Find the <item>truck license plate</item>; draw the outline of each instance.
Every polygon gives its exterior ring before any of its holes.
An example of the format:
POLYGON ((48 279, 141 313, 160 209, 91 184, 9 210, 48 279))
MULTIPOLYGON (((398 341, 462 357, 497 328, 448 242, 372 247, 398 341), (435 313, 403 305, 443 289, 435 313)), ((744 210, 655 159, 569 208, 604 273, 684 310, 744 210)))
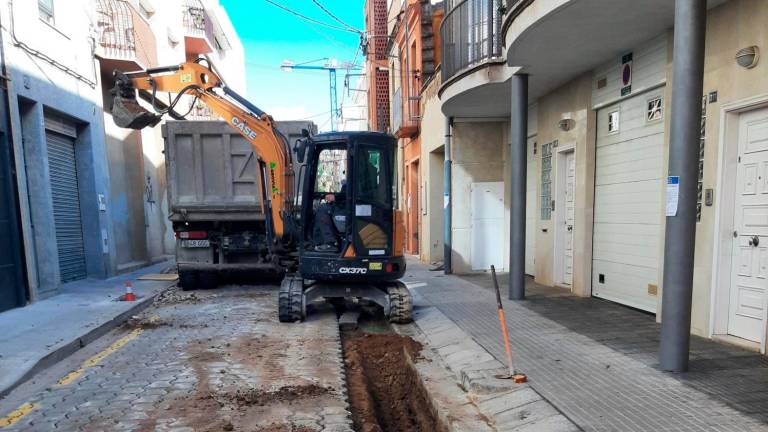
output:
POLYGON ((181 246, 187 248, 205 248, 210 247, 210 241, 206 239, 207 240, 182 240, 182 242, 181 246))

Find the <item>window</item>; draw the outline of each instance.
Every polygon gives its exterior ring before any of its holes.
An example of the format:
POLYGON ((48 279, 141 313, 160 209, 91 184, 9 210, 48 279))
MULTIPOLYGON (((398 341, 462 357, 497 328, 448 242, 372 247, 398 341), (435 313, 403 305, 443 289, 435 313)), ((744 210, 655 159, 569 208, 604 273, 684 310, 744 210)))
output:
POLYGON ((661 120, 663 116, 663 109, 662 104, 663 106, 663 101, 661 97, 659 97, 648 101, 647 117, 647 121, 650 122, 654 121, 661 120))
POLYGON ((542 145, 541 186, 541 220, 550 220, 552 211, 551 198, 551 186, 552 156, 552 149, 557 146, 557 141, 553 141, 553 142, 542 145))
POLYGON ((356 194, 357 200, 377 203, 388 206, 392 195, 388 178, 385 168, 386 163, 381 149, 370 147, 360 147, 359 154, 356 160, 355 171, 356 194))
POLYGON ((700 142, 698 168, 698 182, 697 187, 698 191, 696 213, 696 218, 697 222, 701 222, 702 212, 702 205, 704 201, 704 189, 703 187, 704 161, 706 134, 707 112, 707 95, 705 95, 702 100, 702 110, 700 130, 700 142))
POLYGON ((608 118, 608 133, 615 133, 619 131, 620 115, 619 111, 614 111, 609 113, 608 118))
POLYGON ((52 25, 54 24, 54 9, 53 0, 38 0, 39 14, 40 19, 52 25))
POLYGON ((317 172, 315 182, 315 192, 324 193, 340 193, 346 182, 347 151, 344 149, 325 149, 320 152, 318 161, 317 172))

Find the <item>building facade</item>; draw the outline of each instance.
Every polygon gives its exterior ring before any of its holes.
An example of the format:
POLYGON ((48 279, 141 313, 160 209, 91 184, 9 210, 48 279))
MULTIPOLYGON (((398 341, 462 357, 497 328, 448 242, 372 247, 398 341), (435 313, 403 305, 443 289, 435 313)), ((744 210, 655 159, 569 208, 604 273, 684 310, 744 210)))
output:
POLYGON ((364 73, 367 80, 367 110, 368 130, 384 132, 389 129, 390 114, 389 89, 389 74, 386 48, 388 44, 388 0, 366 0, 364 8, 366 41, 364 45, 365 63, 364 73))
POLYGON ((132 70, 165 64, 177 64, 204 54, 210 56, 232 88, 245 88, 243 50, 229 20, 218 2, 123 0, 40 0, 36 2, 2 1, 1 6, 3 59, 6 70, 10 125, 2 133, 8 144, 0 156, 0 184, 4 189, 2 208, 11 209, 0 216, 12 246, 11 256, 2 260, 14 277, 8 287, 2 283, 0 298, 14 298, 4 309, 57 294, 63 284, 85 278, 104 278, 168 258, 173 250, 173 234, 167 224, 163 143, 159 128, 133 132, 116 128, 108 112, 113 70, 132 70))
POLYGON ((423 175, 425 160, 423 156, 421 132, 423 113, 422 95, 434 78, 440 59, 440 39, 438 29, 444 13, 442 2, 433 2, 426 0, 406 0, 401 2, 395 1, 390 4, 389 16, 392 23, 388 47, 391 111, 391 132, 398 138, 399 146, 400 175, 399 182, 401 205, 405 212, 405 240, 406 252, 427 259, 427 254, 423 249, 423 238, 422 229, 427 210, 427 188, 423 175))
POLYGON ((522 245, 507 240, 524 231, 524 271, 541 284, 562 287, 580 296, 595 296, 655 314, 664 328, 677 320, 684 327, 686 304, 690 311, 690 333, 706 337, 718 338, 766 352, 766 280, 763 276, 763 205, 764 125, 768 123, 766 65, 758 53, 768 45, 768 35, 761 24, 768 16, 768 4, 757 0, 701 1, 595 2, 590 0, 534 1, 467 0, 449 2, 442 27, 443 59, 439 92, 442 112, 451 119, 452 148, 451 216, 452 270, 457 273, 484 271, 491 265, 515 272, 522 245), (692 282, 688 285, 673 272, 686 273, 688 252, 692 258, 692 282), (682 318, 662 316, 666 301, 682 318), (700 54, 694 36, 703 28, 700 54), (695 240, 678 241, 688 231, 695 234, 695 240), (701 76, 696 73, 698 61, 703 65, 701 76), (672 288, 664 294, 665 279, 672 288), (686 284, 692 293, 687 299, 686 284))

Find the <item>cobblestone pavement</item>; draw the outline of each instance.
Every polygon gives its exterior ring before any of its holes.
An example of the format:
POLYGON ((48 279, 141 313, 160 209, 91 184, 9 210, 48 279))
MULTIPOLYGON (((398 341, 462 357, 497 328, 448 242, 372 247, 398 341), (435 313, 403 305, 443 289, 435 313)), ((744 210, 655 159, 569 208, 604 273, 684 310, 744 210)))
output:
MULTIPOLYGON (((653 352, 657 343, 652 317, 601 300, 559 296, 545 290, 523 302, 504 301, 517 367, 528 375, 531 386, 580 427, 588 431, 768 431, 766 422, 768 377, 765 361, 754 354, 698 338, 692 343, 693 357, 691 373, 678 375, 665 373, 656 368, 653 352)), ((404 280, 428 302, 436 307, 503 363, 505 358, 493 293, 488 289, 459 278, 429 271, 423 266, 409 261, 409 270, 404 280)))
POLYGON ((156 304, 126 326, 110 334, 17 389, 0 402, 0 431, 49 431, 53 430, 114 431, 261 431, 268 432, 351 431, 341 358, 339 334, 335 314, 327 310, 314 313, 304 324, 281 324, 276 321, 277 291, 275 287, 229 287, 216 290, 192 293, 172 292, 161 296, 156 304), (3 422, 13 424, 2 428, 3 422))

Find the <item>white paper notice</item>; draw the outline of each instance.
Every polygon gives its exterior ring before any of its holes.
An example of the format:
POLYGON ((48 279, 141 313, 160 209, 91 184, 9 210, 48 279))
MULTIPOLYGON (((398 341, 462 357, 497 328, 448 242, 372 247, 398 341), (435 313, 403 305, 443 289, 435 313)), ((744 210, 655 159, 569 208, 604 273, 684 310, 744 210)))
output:
POLYGON ((668 176, 667 188, 666 193, 666 216, 677 216, 679 193, 679 176, 668 176))

